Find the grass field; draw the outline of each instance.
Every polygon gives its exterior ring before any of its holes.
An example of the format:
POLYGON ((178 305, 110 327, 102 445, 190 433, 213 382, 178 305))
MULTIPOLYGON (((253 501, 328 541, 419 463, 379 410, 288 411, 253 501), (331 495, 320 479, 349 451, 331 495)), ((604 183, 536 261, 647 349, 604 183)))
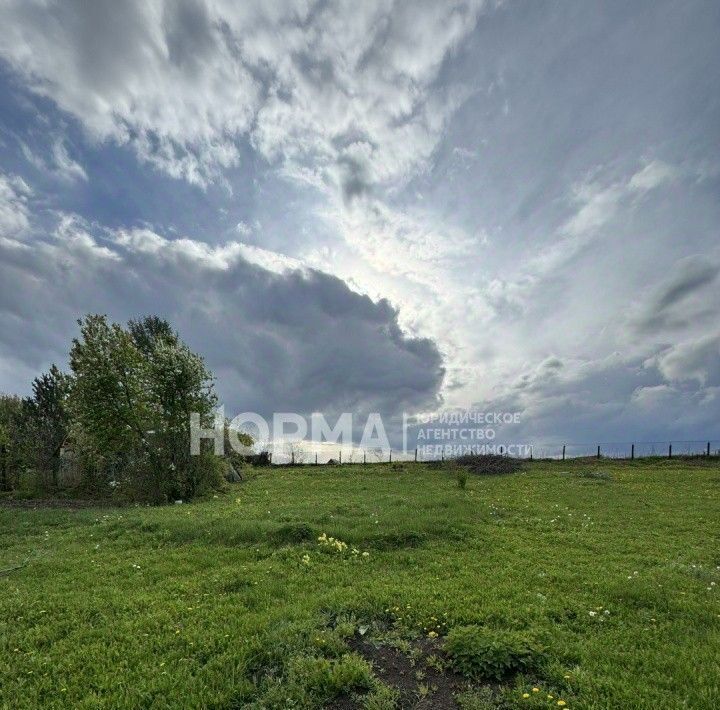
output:
POLYGON ((271 468, 211 499, 161 508, 0 510, 0 569, 24 565, 0 576, 0 702, 4 708, 166 708, 415 707, 446 707, 433 697, 440 678, 448 678, 461 708, 719 708, 720 696, 720 466, 717 461, 648 460, 629 462, 581 460, 569 462, 536 462, 513 475, 470 477, 463 491, 451 470, 408 464, 370 466, 271 468), (411 673, 396 677, 410 688, 397 690, 376 646, 407 659, 411 673))

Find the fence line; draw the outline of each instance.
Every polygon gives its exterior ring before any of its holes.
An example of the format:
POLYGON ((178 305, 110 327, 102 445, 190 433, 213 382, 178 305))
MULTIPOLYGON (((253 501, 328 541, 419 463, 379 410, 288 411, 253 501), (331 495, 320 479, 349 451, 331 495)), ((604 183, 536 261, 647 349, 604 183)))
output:
POLYGON ((377 450, 366 450, 352 449, 348 458, 348 450, 339 449, 336 456, 326 454, 321 461, 316 451, 309 454, 300 450, 282 455, 283 461, 273 457, 273 463, 279 465, 347 465, 371 463, 376 464, 398 462, 411 462, 426 463, 451 459, 466 453, 480 453, 501 455, 530 460, 562 460, 580 458, 631 460, 643 458, 704 457, 720 457, 720 439, 703 440, 638 441, 587 443, 565 443, 516 445, 530 451, 525 455, 515 455, 513 447, 502 444, 487 446, 480 452, 479 447, 442 445, 420 448, 405 452, 391 449, 377 450), (426 453, 428 448, 436 450, 434 455, 426 453))

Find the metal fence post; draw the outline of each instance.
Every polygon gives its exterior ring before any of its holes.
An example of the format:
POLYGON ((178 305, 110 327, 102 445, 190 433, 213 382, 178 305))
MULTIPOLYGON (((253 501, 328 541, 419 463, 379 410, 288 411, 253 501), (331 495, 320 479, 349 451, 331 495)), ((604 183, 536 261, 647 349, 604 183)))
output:
POLYGON ((634 442, 631 446, 631 460, 634 460, 635 451, 635 447, 634 442))
POLYGON ((709 458, 710 454, 710 442, 707 442, 707 455, 709 458))
POLYGON ((565 458, 566 450, 566 445, 564 444, 562 448, 562 459, 564 462, 565 458))
POLYGON ((672 458, 672 443, 670 443, 669 446, 668 454, 668 458, 672 458))
POLYGON ((601 448, 599 444, 597 447, 597 458, 600 459, 601 457, 601 448))

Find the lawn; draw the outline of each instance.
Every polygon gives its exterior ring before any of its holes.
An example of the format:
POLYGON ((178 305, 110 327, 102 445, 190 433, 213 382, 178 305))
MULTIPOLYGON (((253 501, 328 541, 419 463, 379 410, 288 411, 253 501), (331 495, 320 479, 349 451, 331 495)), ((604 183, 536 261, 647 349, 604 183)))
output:
POLYGON ((0 507, 0 703, 4 708, 240 708, 339 707, 446 707, 432 696, 445 678, 463 708, 633 708, 720 708, 720 462, 703 460, 536 461, 514 475, 470 477, 462 490, 451 468, 433 469, 421 464, 272 467, 216 496, 195 503, 160 507, 20 510, 0 507), (401 676, 381 664, 406 658, 410 671, 401 676))

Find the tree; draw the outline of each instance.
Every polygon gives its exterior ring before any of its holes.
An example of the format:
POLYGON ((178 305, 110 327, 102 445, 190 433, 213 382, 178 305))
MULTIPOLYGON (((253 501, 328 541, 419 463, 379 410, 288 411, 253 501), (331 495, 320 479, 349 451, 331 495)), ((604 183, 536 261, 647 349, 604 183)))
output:
POLYGON ((11 490, 17 486, 21 472, 25 464, 25 422, 23 401, 15 395, 0 394, 0 490, 11 490))
POLYGON ((211 375, 200 356, 192 352, 165 320, 154 317, 129 322, 127 330, 117 324, 109 324, 105 316, 90 315, 80 322, 81 336, 73 341, 69 360, 74 378, 70 400, 73 423, 78 440, 92 462, 97 463, 107 479, 132 487, 134 494, 158 502, 176 498, 190 497, 217 477, 220 464, 206 451, 199 457, 190 456, 190 412, 198 412, 203 422, 211 420, 216 401, 211 375))
POLYGON ((68 399, 73 378, 62 372, 53 364, 48 372, 35 379, 32 384, 33 396, 23 401, 27 414, 28 436, 28 445, 27 458, 34 466, 44 481, 50 480, 52 487, 57 487, 61 460, 61 450, 68 437, 70 421, 68 409, 68 399))
POLYGON ((166 483, 171 484, 167 494, 190 498, 206 481, 209 470, 216 471, 218 462, 213 460, 206 449, 199 457, 190 456, 190 414, 199 413, 201 421, 211 425, 217 400, 213 387, 213 378, 201 356, 192 352, 168 322, 155 316, 149 316, 141 320, 128 322, 129 331, 138 350, 142 352, 148 367, 148 378, 151 400, 157 411, 152 437, 156 455, 162 458, 161 466, 168 471, 166 483))

